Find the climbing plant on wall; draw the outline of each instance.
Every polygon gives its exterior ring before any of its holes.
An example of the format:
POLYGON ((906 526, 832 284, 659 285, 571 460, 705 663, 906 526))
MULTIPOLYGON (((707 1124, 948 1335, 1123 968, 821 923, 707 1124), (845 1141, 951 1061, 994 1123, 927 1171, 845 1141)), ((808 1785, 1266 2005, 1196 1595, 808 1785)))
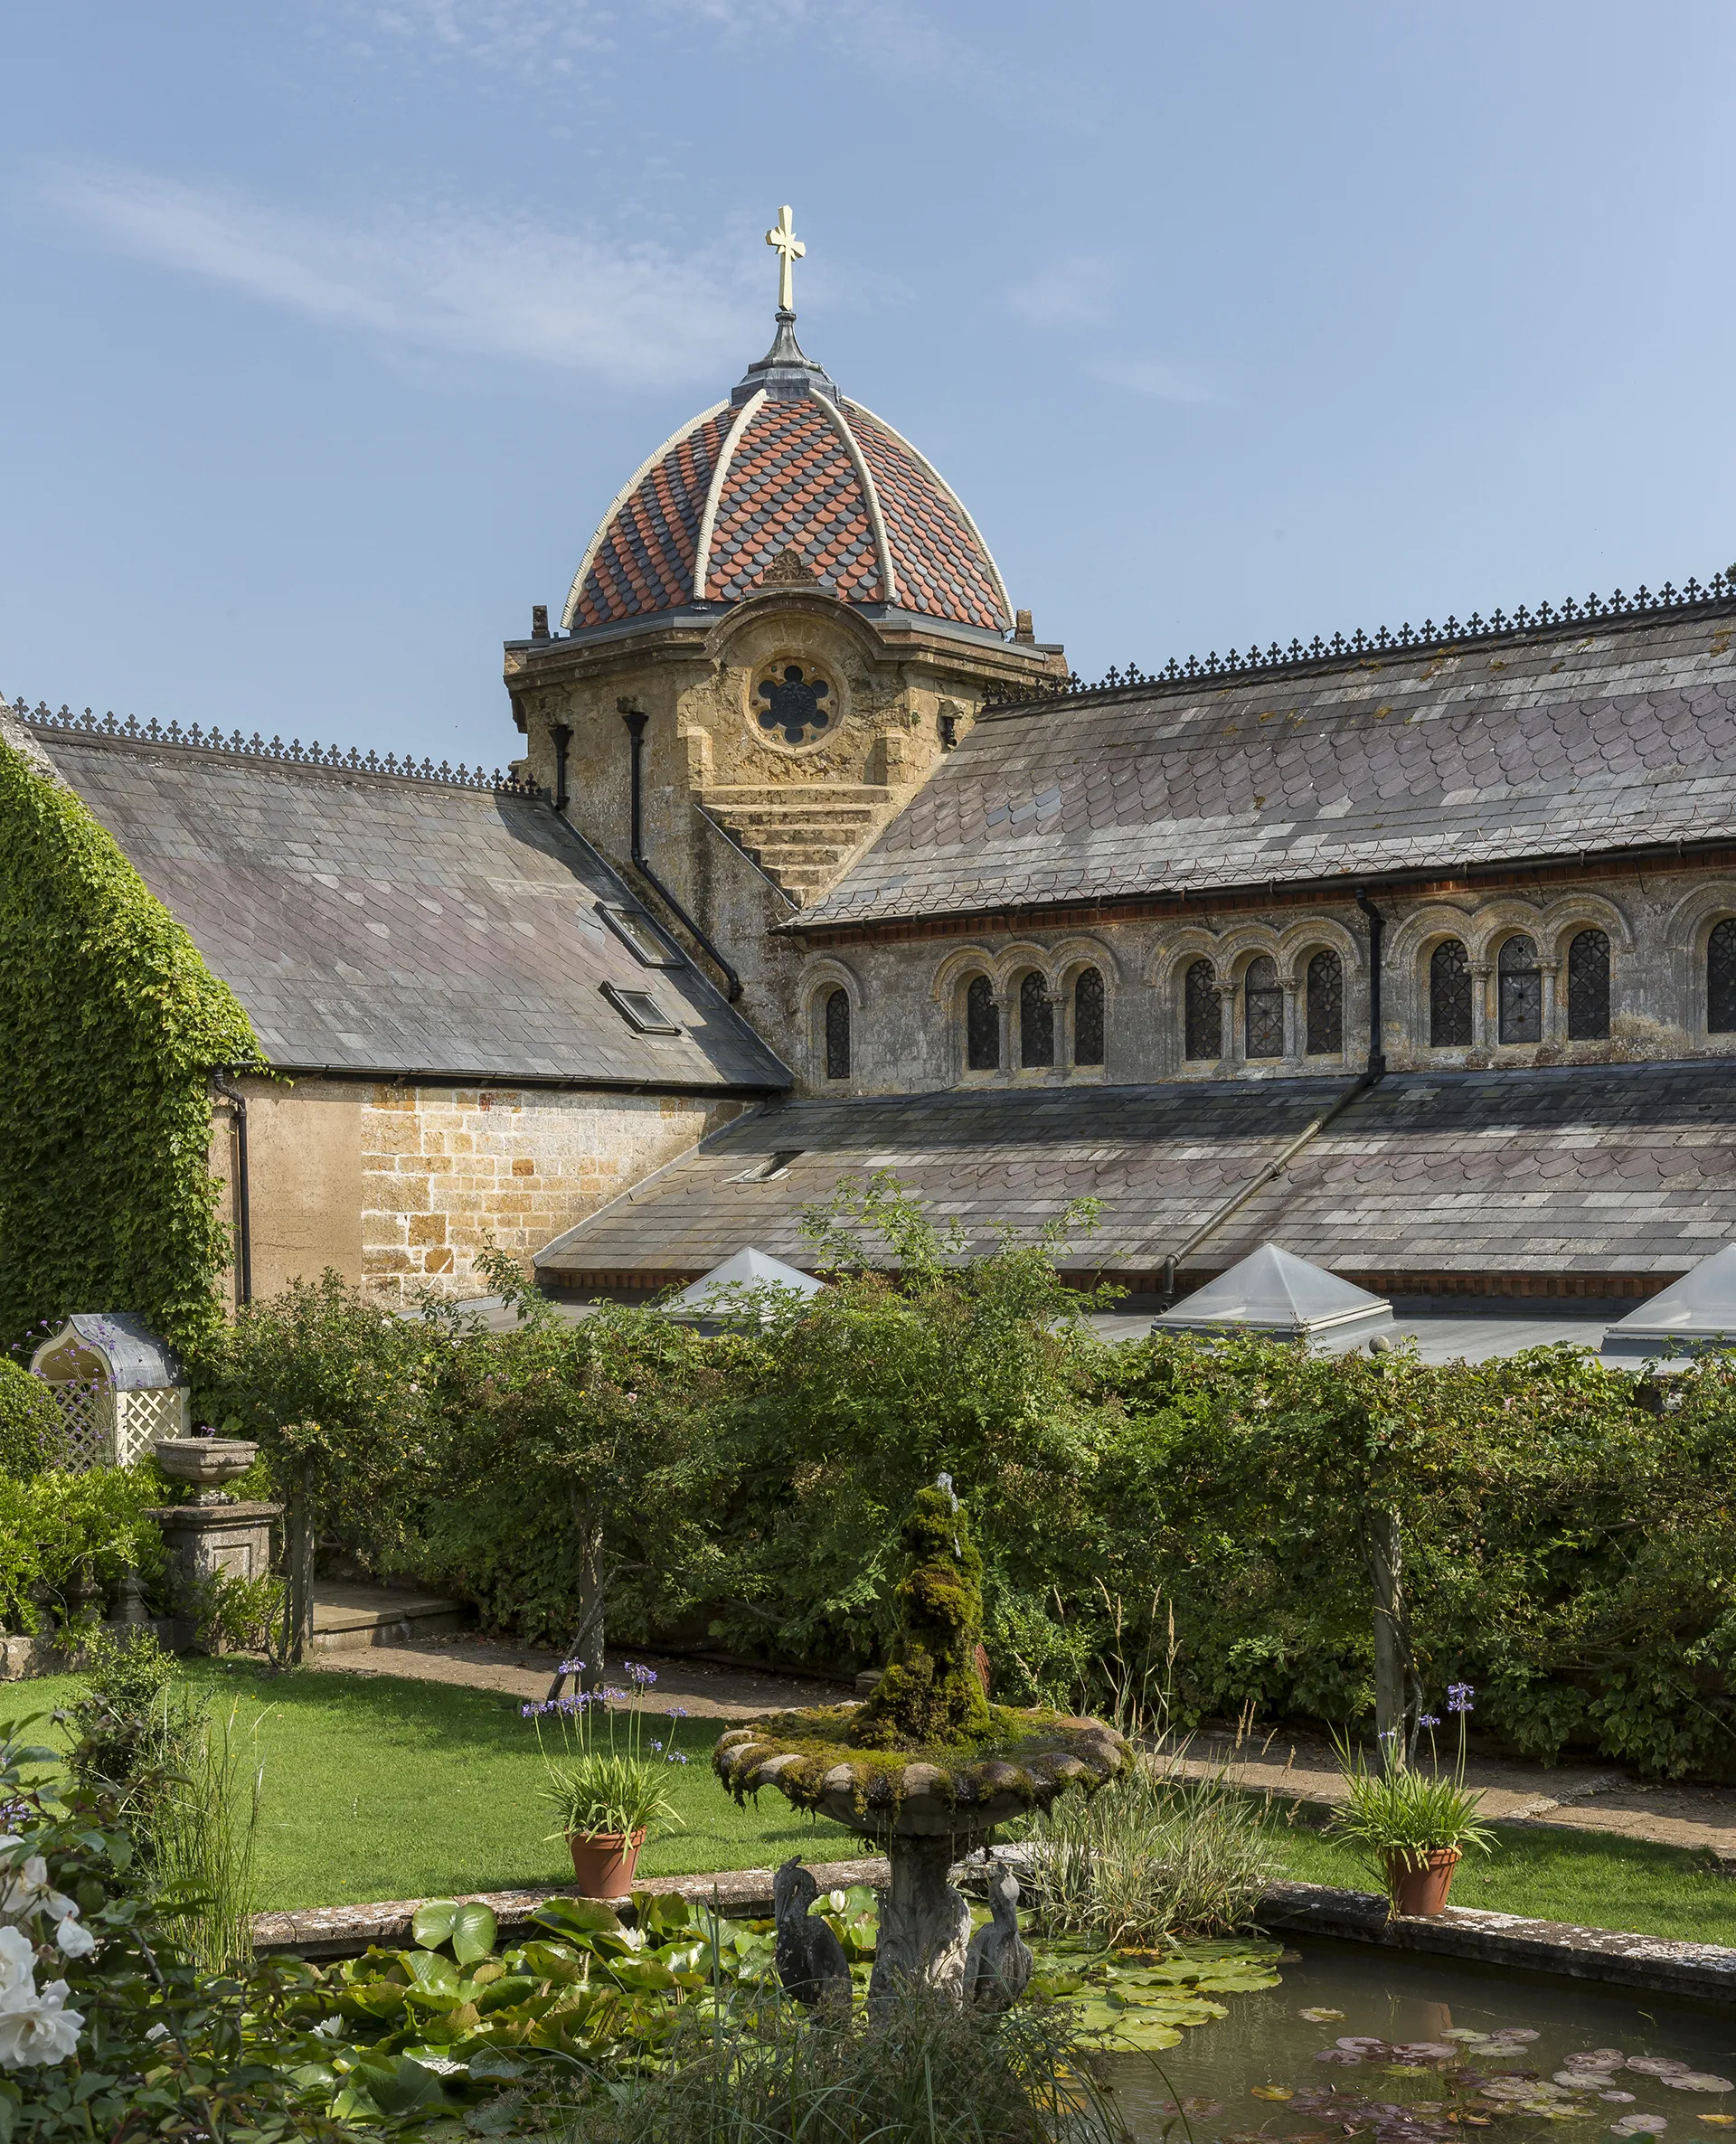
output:
POLYGON ((230 1251, 209 1164, 211 1068, 264 1063, 245 1013, 229 989, 210 974, 187 933, 153 896, 107 832, 75 795, 0 741, 0 1344, 16 1343, 32 1325, 80 1309, 134 1310, 176 1345, 192 1343, 219 1318, 217 1284, 230 1251))

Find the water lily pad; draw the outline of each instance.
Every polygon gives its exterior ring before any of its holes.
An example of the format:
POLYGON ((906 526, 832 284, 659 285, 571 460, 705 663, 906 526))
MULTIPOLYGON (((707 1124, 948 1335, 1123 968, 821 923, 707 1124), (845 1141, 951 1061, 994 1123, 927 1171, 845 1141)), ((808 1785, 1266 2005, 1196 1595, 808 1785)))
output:
POLYGON ((1301 2008, 1297 2014, 1305 2020, 1315 2023, 1340 2022, 1345 2015, 1342 2010, 1321 2007, 1301 2008))
POLYGON ((1629 2104, 1634 2103, 1636 2094, 1619 2090, 1609 2090, 1599 2093, 1598 2097, 1602 2102, 1629 2104))
POLYGON ((1664 2079, 1689 2073, 1692 2064, 1672 2058, 1642 2055, 1628 2058, 1627 2064, 1628 2069, 1637 2073, 1664 2079))
POLYGON ((1731 2080, 1714 2073, 1691 2071, 1684 2074, 1669 2076, 1662 2081, 1673 2089, 1700 2092, 1722 2092, 1735 2089, 1731 2080))
POLYGON ((1703 2124, 1709 2126, 1736 2126, 1736 2115, 1719 2113, 1704 2112, 1698 2118, 1703 2124))
POLYGON ((1660 2115, 1646 2113, 1637 2113, 1624 2117, 1612 2126, 1610 2133, 1618 2136, 1660 2135, 1668 2127, 1667 2119, 1660 2115))
POLYGON ((1251 2095, 1264 2100, 1287 2103, 1296 2096, 1293 2088, 1266 2084, 1250 2087, 1251 2095))
POLYGON ((1391 2051, 1395 2057, 1409 2063, 1426 2063, 1458 2059, 1458 2049, 1451 2045, 1438 2041, 1422 2041, 1414 2043, 1394 2044, 1391 2051))

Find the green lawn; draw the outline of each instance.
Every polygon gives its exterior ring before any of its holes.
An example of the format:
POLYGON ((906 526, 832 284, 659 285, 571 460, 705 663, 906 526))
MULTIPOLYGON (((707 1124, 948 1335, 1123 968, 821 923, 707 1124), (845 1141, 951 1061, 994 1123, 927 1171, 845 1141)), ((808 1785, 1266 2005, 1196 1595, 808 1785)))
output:
MULTIPOLYGON (((1669 1938, 1736 1945, 1736 1881, 1719 1874, 1696 1854, 1609 1835, 1553 1828, 1498 1825, 1489 1855, 1467 1854, 1458 1868, 1452 1895, 1453 1904, 1669 1938)), ((1287 1877, 1367 1891, 1379 1887, 1352 1850, 1337 1841, 1311 1829, 1279 1826, 1274 1839, 1287 1877)))
MULTIPOLYGON (((189 1675, 256 1735, 264 1770, 257 1904, 261 1910, 390 1900, 571 1882, 571 1863, 536 1794, 542 1773, 534 1730, 508 1695, 387 1676, 299 1670, 271 1680, 237 1661, 189 1662, 189 1675)), ((832 1860, 861 1851, 853 1835, 831 1822, 807 1820, 772 1792, 739 1810, 708 1769, 719 1723, 656 1717, 647 1734, 671 1729, 690 1761, 669 1775, 686 1828, 648 1844, 638 1866, 655 1876, 777 1864, 795 1854, 832 1860)), ((0 1718, 51 1709, 76 1694, 76 1678, 42 1678, 0 1691, 0 1718)))
MULTIPOLYGON (((188 1676, 256 1734, 266 1777, 258 1861, 261 1909, 335 1904, 571 1882, 571 1865, 535 1793, 542 1774, 533 1729, 507 1695, 382 1676, 301 1671, 273 1680, 237 1661, 189 1662, 188 1676)), ((1587 1832, 1500 1827, 1491 1856, 1467 1856, 1455 1884, 1455 1903, 1653 1935, 1736 1944, 1736 1885, 1689 1853, 1587 1832)), ((646 1875, 675 1875, 776 1864, 793 1854, 838 1859, 861 1850, 852 1833, 800 1817, 773 1793, 739 1811, 708 1770, 717 1723, 656 1717, 691 1760, 670 1774, 686 1828, 651 1844, 640 1862, 646 1875)), ((1274 1842, 1286 1875, 1303 1880, 1369 1890, 1373 1882, 1348 1848, 1305 1827, 1278 1827, 1274 1842)), ((72 1677, 12 1685, 0 1694, 0 1718, 51 1709, 76 1693, 72 1677)))

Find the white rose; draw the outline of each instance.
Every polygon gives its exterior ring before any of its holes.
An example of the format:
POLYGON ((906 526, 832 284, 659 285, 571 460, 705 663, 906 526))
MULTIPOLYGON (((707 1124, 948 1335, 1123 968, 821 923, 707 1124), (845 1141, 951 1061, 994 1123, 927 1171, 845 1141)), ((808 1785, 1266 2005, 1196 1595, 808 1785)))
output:
POLYGON ((0 1919, 23 1920, 44 1912, 56 1922, 76 1910, 71 1900, 50 1888, 46 1859, 38 1854, 25 1859, 21 1875, 12 1878, 0 1893, 0 1919))
POLYGON ((0 2009, 10 2007, 16 2002, 34 2000, 34 1950, 28 1938, 17 1928, 0 1927, 0 2009))
POLYGON ((75 2053, 85 2016, 64 2007, 70 1987, 63 1979, 50 1983, 36 1998, 15 2005, 0 2000, 0 2069, 50 2065, 63 2061, 75 2053))
POLYGON ((75 1906, 70 1913, 61 1918, 56 1939, 60 1950, 70 1959, 77 1960, 91 1956, 98 1948, 98 1940, 78 1917, 75 1906))

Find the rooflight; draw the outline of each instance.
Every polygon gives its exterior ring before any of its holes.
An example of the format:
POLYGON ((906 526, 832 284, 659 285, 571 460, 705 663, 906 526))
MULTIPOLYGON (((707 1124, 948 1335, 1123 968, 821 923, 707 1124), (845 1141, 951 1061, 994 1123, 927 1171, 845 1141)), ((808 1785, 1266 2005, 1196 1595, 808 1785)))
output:
POLYGON ((601 985, 602 992, 634 1029, 643 1034, 674 1035, 683 1032, 680 1026, 667 1017, 648 992, 621 988, 610 983, 601 985))
POLYGON ((649 917, 642 911, 600 903, 600 914, 642 965, 668 968, 684 965, 683 956, 661 936, 649 917))
POLYGON ((802 1153, 804 1149, 778 1149, 728 1180, 733 1183, 755 1183, 773 1181, 785 1174, 790 1166, 802 1153))

